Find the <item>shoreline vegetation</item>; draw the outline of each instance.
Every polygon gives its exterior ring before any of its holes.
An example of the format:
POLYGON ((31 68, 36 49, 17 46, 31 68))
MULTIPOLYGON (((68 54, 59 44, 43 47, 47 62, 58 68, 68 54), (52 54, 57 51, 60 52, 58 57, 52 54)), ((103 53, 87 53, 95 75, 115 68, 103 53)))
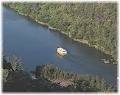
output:
MULTIPOLYGON (((70 16, 66 16, 67 18, 64 18, 65 20, 63 24, 62 21, 60 24, 59 22, 61 21, 55 21, 56 19, 59 20, 60 20, 60 17, 57 19, 58 18, 56 14, 55 16, 57 17, 50 17, 52 16, 46 12, 57 11, 65 10, 64 9, 64 6, 66 10, 66 6, 76 8, 78 5, 78 9, 80 4, 60 4, 56 4, 51 5, 46 3, 10 3, 6 3, 2 5, 4 5, 7 7, 11 8, 17 12, 19 14, 28 17, 34 21, 49 28, 51 30, 58 31, 63 34, 67 35, 67 36, 75 41, 80 42, 84 44, 86 44, 99 50, 111 56, 110 63, 117 64, 117 28, 116 22, 117 24, 117 19, 116 15, 117 11, 116 3, 109 3, 105 5, 104 3, 98 4, 99 3, 92 4, 88 4, 89 7, 93 6, 93 9, 91 9, 92 12, 96 10, 94 10, 95 6, 98 10, 99 11, 101 11, 102 10, 98 8, 103 8, 103 10, 106 10, 102 12, 107 12, 107 10, 108 10, 109 14, 107 13, 106 17, 110 15, 111 14, 112 17, 108 17, 107 21, 98 21, 96 23, 97 24, 99 25, 97 26, 95 28, 91 28, 94 26, 90 26, 90 28, 89 27, 88 32, 90 29, 90 32, 89 31, 87 36, 87 33, 85 31, 86 29, 86 28, 80 31, 80 33, 75 33, 80 30, 78 30, 74 29, 76 28, 80 29, 77 26, 79 22, 76 21, 75 23, 72 22, 75 22, 71 20, 71 23, 75 24, 75 26, 72 26, 68 20, 67 22, 67 19, 68 18, 74 18, 75 21, 75 18, 74 15, 72 17, 70 16), (51 10, 50 8, 54 7, 58 7, 59 9, 59 6, 63 7, 63 9, 56 10, 58 9, 54 8, 51 10), (108 8, 112 6, 114 11, 114 12, 106 8, 108 8), (64 26, 60 28, 65 28, 63 29, 59 29, 60 25, 62 23, 64 26), (99 31, 95 33, 97 34, 91 33, 94 31, 95 31, 99 31), (50 19, 51 18, 54 20, 52 22, 50 19), (107 26, 102 26, 103 23, 107 26), (98 27, 98 30, 95 30, 96 28, 97 27, 98 27), (68 30, 72 31, 73 32, 68 32, 68 30), (103 30, 102 28, 106 29, 105 30, 105 31, 103 30), (102 30, 101 31, 100 28, 101 27, 102 30), (83 32, 85 32, 85 33, 86 34, 82 33, 83 32), (96 36, 96 37, 94 36, 95 34, 96 36), (43 14, 41 13, 44 12, 43 14), (54 22, 55 22, 57 23, 53 23, 54 22), (59 25, 55 25, 57 24, 59 25), (105 7, 106 6, 108 7, 105 7), (43 10, 45 11, 42 11, 43 10), (67 27, 69 28, 66 28, 67 27), (102 32, 104 33, 101 33, 102 32), (79 34, 81 35, 78 35, 79 34), (105 41, 102 41, 103 40, 105 41)), ((84 18, 83 16, 83 19, 84 24, 86 24, 84 27, 86 27, 88 21, 85 22, 84 19, 85 20, 89 19, 88 18, 84 18)), ((81 3, 81 6, 85 7, 87 5, 81 3)), ((91 19, 89 23, 94 23, 95 24, 94 22, 92 22, 92 18, 90 18, 91 19)), ((98 15, 98 19, 102 19, 104 17, 99 17, 98 15)), ((78 17, 78 21, 80 18, 80 22, 81 21, 80 17, 78 17)), ((72 10, 71 8, 70 12, 72 10)), ((100 12, 102 13, 101 15, 104 13, 100 12)), ((78 11, 77 8, 76 10, 78 11)), ((62 16, 61 13, 60 15, 62 16)), ((71 15, 71 13, 69 14, 71 15)), ((89 24, 87 25, 89 26, 89 24)), ((80 26, 82 27, 84 26, 80 26)), ((74 13, 74 10, 73 11, 74 13)), ((98 13, 99 15, 99 12, 98 13)), ((58 14, 59 16, 59 13, 58 14)))
POLYGON ((21 59, 15 56, 11 56, 9 57, 4 56, 3 59, 3 92, 116 92, 117 90, 117 88, 114 88, 109 84, 102 79, 98 78, 100 77, 95 76, 81 75, 69 73, 65 71, 64 71, 57 67, 53 64, 48 64, 37 66, 36 65, 36 69, 30 73, 26 72, 23 68, 22 62, 21 59))

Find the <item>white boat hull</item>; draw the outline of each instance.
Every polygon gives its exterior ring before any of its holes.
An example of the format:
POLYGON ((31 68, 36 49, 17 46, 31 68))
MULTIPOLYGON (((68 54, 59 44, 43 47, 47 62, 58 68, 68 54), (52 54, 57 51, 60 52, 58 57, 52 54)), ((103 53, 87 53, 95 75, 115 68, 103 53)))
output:
POLYGON ((67 51, 65 49, 61 48, 57 48, 57 52, 58 54, 63 56, 67 54, 67 51))

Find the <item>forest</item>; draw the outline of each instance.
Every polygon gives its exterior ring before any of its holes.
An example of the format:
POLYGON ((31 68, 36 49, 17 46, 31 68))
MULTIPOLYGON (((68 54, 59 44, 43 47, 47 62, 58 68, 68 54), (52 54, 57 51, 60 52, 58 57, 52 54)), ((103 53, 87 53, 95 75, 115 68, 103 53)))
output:
POLYGON ((68 72, 64 71, 52 64, 48 64, 37 66, 36 65, 36 69, 30 73, 25 70, 24 69, 23 63, 21 59, 15 56, 4 56, 3 59, 3 92, 116 92, 116 89, 109 84, 104 80, 99 78, 99 77, 84 75, 73 74, 68 72))
POLYGON ((89 46, 94 47, 112 56, 111 62, 112 61, 117 61, 117 3, 29 3, 25 2, 21 3, 20 2, 16 2, 14 3, 6 3, 2 4, 13 9, 18 13, 22 15, 26 16, 34 20, 35 21, 44 23, 49 26, 63 33, 69 37, 75 40, 80 41, 84 43, 87 43, 89 46))

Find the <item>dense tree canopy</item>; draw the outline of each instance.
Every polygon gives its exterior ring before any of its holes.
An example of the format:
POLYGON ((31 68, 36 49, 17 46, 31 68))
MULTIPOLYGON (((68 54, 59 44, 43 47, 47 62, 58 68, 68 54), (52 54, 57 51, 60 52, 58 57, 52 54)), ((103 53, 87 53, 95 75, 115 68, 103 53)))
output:
POLYGON ((64 31, 62 32, 74 39, 80 39, 78 40, 84 39, 82 40, 87 40, 90 46, 94 46, 99 49, 103 51, 108 54, 113 55, 111 56, 115 59, 113 60, 117 60, 117 4, 115 3, 58 3, 60 4, 56 3, 6 3, 6 6, 8 6, 14 9, 21 14, 28 16, 33 19, 39 22, 43 22, 46 23, 51 26, 58 29, 60 31, 64 31))
MULTIPOLYGON (((107 84, 104 80, 100 79, 97 77, 82 75, 80 75, 69 73, 65 71, 64 71, 52 64, 48 64, 39 66, 36 67, 36 69, 33 74, 34 74, 35 78, 32 77, 31 74, 22 69, 20 69, 10 70, 8 67, 13 64, 13 61, 7 62, 9 61, 5 59, 7 58, 4 58, 3 65, 5 66, 3 70, 3 91, 6 92, 112 92, 116 91, 111 85, 107 84), (55 82, 56 81, 58 82, 55 82)), ((15 57, 11 57, 9 58, 16 59, 16 57, 15 57)), ((21 62, 19 61, 17 62, 21 64, 21 62)), ((15 60, 14 62, 16 62, 15 60)))

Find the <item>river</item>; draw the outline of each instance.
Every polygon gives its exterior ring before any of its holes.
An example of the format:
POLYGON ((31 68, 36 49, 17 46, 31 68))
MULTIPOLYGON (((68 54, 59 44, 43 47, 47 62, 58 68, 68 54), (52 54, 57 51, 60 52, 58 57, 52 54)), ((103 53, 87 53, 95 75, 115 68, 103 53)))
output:
POLYGON ((104 54, 104 53, 99 51, 94 48, 91 48, 84 44, 76 42, 70 39, 61 33, 50 30, 46 27, 44 27, 38 24, 23 16, 18 15, 15 11, 11 10, 12 9, 3 8, 3 54, 8 56, 15 55, 22 58, 24 65, 25 69, 29 71, 32 70, 34 70, 37 65, 46 64, 50 63, 53 64, 66 71, 79 74, 83 74, 95 76, 100 76, 98 77, 103 78, 109 83, 110 83, 115 86, 117 85, 117 65, 115 64, 105 64, 100 60, 103 59, 108 58, 108 55, 104 54), (56 54, 56 49, 59 45, 60 46, 68 50, 68 55, 61 57, 60 56, 56 54))

